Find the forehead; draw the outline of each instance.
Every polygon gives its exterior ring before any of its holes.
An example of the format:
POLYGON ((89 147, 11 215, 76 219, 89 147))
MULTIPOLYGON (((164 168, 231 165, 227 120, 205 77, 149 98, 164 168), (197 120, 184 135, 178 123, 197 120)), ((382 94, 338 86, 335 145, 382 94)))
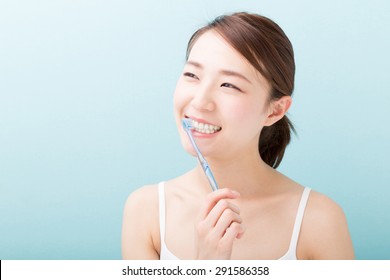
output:
POLYGON ((197 62, 201 64, 206 68, 218 70, 226 69, 239 72, 246 76, 253 81, 258 80, 264 81, 264 77, 252 66, 248 60, 235 49, 219 34, 213 30, 209 30, 200 36, 195 42, 189 54, 188 60, 197 62))
POLYGON ((213 66, 221 68, 232 68, 236 70, 240 69, 243 70, 255 70, 249 62, 236 50, 220 35, 214 30, 208 30, 197 39, 192 47, 191 51, 189 55, 188 60, 194 60, 207 66, 213 66))

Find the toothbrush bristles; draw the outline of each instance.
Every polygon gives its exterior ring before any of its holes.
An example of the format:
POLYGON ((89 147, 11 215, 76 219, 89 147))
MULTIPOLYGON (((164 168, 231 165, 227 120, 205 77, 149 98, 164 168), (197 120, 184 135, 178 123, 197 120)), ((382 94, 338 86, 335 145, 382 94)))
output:
POLYGON ((193 129, 193 120, 188 118, 184 118, 183 120, 182 118, 182 122, 183 126, 187 129, 193 129))

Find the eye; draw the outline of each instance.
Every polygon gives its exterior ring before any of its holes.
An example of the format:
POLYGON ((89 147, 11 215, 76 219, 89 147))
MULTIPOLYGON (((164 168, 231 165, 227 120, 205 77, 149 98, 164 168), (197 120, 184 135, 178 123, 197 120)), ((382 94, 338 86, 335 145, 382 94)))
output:
POLYGON ((221 87, 224 87, 239 90, 237 91, 241 91, 239 88, 232 84, 228 83, 225 83, 221 84, 221 87))
POLYGON ((194 74, 190 72, 185 72, 184 71, 183 76, 191 78, 198 79, 198 77, 194 74))

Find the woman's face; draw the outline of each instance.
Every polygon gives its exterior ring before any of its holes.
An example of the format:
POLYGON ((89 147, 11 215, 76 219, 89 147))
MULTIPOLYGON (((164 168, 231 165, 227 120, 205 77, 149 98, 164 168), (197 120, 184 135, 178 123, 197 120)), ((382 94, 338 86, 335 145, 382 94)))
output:
POLYGON ((258 156, 258 143, 261 130, 266 123, 270 110, 269 101, 270 85, 252 65, 217 33, 211 29, 200 36, 193 46, 186 63, 183 72, 178 81, 174 95, 174 103, 175 117, 182 143, 186 151, 195 156, 195 154, 187 135, 182 127, 181 118, 189 118, 196 121, 193 136, 202 154, 207 157, 221 160, 254 154, 258 156))

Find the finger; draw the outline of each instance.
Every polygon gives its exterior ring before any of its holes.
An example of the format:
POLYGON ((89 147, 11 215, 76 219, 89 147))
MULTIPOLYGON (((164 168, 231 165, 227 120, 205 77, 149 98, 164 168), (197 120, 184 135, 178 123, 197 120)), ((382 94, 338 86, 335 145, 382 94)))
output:
POLYGON ((211 226, 215 226, 217 222, 225 211, 229 209, 229 211, 231 211, 237 214, 240 214, 240 210, 238 206, 232 203, 225 199, 221 199, 209 213, 205 220, 210 222, 211 226))
POLYGON ((226 248, 231 248, 233 245, 234 240, 237 238, 241 238, 245 231, 245 229, 243 225, 241 223, 233 222, 227 230, 223 237, 222 237, 220 241, 220 245, 226 248))
POLYGON ((240 210, 238 206, 230 202, 225 199, 221 199, 210 212, 207 217, 203 220, 199 221, 197 226, 197 230, 199 235, 205 235, 213 231, 218 222, 222 217, 222 221, 216 231, 217 233, 213 236, 219 239, 222 237, 223 233, 230 224, 234 221, 241 221, 241 217, 239 216, 240 210))
POLYGON ((214 230, 215 234, 220 238, 222 238, 226 232, 233 223, 236 223, 241 224, 242 220, 241 216, 229 208, 224 210, 222 214, 218 220, 216 226, 215 224, 214 230))
POLYGON ((237 198, 239 197, 239 193, 235 191, 225 188, 224 188, 213 192, 207 195, 206 200, 206 202, 202 207, 200 211, 200 219, 205 219, 217 203, 222 199, 232 199, 237 198))

